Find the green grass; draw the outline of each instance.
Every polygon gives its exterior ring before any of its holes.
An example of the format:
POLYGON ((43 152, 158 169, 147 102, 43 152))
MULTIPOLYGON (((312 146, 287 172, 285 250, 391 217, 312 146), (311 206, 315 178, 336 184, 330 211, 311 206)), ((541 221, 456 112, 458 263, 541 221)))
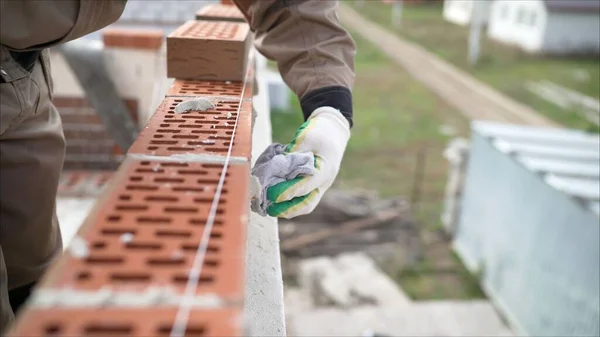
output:
MULTIPOLYGON (((430 168, 428 172, 439 173, 436 189, 442 188, 445 181, 445 167, 441 152, 449 139, 438 131, 442 124, 449 124, 464 132, 467 130, 467 121, 456 111, 430 92, 401 68, 387 58, 368 42, 355 35, 358 51, 355 61, 356 81, 353 92, 355 124, 338 179, 339 184, 350 187, 373 188, 385 196, 406 195, 412 187, 417 153, 420 149, 427 152, 426 168, 430 168)), ((287 143, 293 137, 295 130, 302 122, 302 116, 297 99, 293 98, 291 113, 272 111, 273 136, 275 142, 287 143)))
POLYGON ((415 266, 399 271, 397 275, 397 278, 403 286, 404 291, 412 298, 417 300, 421 299, 438 300, 445 299, 482 298, 486 297, 479 284, 479 280, 466 269, 455 254, 449 251, 442 252, 451 258, 451 263, 447 266, 439 266, 440 259, 433 257, 427 257, 415 266))
MULTIPOLYGON (((424 153, 424 173, 420 188, 421 192, 420 203, 416 216, 424 231, 434 231, 439 227, 446 177, 446 163, 442 156, 442 151, 449 139, 438 130, 442 124, 452 125, 463 135, 468 132, 468 122, 461 114, 439 99, 420 83, 412 78, 405 70, 390 60, 371 44, 358 36, 354 36, 358 48, 355 62, 356 80, 353 92, 355 123, 336 185, 343 188, 364 188, 378 191, 383 196, 402 196, 410 200, 413 192, 419 152, 424 153)), ((452 266, 455 270, 446 276, 425 273, 419 275, 419 266, 406 270, 387 270, 415 299, 452 298, 463 298, 480 297, 471 290, 478 284, 461 273, 464 268, 459 263, 452 266)), ((293 96, 290 111, 272 111, 271 118, 274 142, 288 143, 303 120, 298 100, 293 96)), ((441 255, 434 258, 425 256, 436 261, 452 260, 451 251, 446 242, 441 255)))
MULTIPOLYGON (((479 62, 474 68, 467 64, 467 51, 469 28, 443 21, 441 4, 404 6, 401 27, 395 29, 391 23, 391 7, 378 1, 365 1, 364 5, 359 11, 368 19, 379 24, 405 38, 421 45, 430 51, 471 74, 512 98, 529 106, 552 119, 569 127, 590 130, 599 130, 595 126, 578 115, 576 111, 565 111, 558 107, 539 98, 525 89, 524 85, 529 81, 548 80, 594 98, 600 98, 600 63, 596 57, 586 58, 557 58, 528 55, 515 48, 493 41, 483 36, 479 62), (582 69, 590 75, 587 81, 579 81, 573 73, 582 69)), ((356 9, 358 3, 354 1, 346 2, 356 9)))

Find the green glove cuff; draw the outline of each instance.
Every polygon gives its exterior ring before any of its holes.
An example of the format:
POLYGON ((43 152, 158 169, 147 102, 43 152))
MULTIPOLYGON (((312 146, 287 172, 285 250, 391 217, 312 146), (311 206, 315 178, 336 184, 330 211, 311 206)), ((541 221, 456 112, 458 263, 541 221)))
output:
MULTIPOLYGON (((310 177, 304 176, 300 176, 290 180, 284 181, 273 186, 267 189, 267 198, 272 204, 267 208, 267 212, 270 216, 277 217, 283 215, 283 214, 296 208, 304 206, 317 196, 318 189, 306 195, 294 198, 283 202, 281 196, 284 195, 286 191, 303 182, 310 177)), ((321 162, 317 156, 314 156, 314 164, 316 169, 319 170, 321 162)))
POLYGON ((309 128, 310 120, 307 120, 297 129, 295 134, 293 138, 290 143, 286 146, 284 151, 287 153, 293 152, 297 144, 302 137, 303 133, 309 128))
POLYGON ((290 200, 284 201, 279 203, 275 203, 268 207, 267 210, 268 215, 275 217, 280 217, 285 215, 285 213, 289 213, 310 203, 314 198, 318 197, 319 192, 318 188, 307 195, 299 197, 294 198, 290 200))

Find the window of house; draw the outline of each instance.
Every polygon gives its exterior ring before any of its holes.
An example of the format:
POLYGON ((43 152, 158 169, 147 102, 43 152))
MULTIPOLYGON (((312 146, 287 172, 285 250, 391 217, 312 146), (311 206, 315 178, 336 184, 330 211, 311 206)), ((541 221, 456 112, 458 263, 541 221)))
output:
POLYGON ((537 18, 537 13, 534 11, 533 10, 530 14, 529 21, 529 25, 531 26, 535 26, 537 18))
POLYGON ((500 18, 503 19, 507 19, 509 15, 509 5, 507 4, 503 4, 500 11, 500 18))
POLYGON ((525 19, 526 11, 522 7, 518 9, 516 21, 519 24, 523 24, 525 23, 525 19))

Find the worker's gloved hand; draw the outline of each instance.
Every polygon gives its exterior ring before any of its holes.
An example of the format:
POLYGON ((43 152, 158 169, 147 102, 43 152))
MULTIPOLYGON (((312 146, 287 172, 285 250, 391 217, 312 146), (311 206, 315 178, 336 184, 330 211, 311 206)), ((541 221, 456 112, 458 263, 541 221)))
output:
POLYGON ((267 209, 268 215, 276 217, 291 218, 309 213, 313 211, 326 191, 333 183, 338 173, 345 149, 350 136, 349 123, 339 110, 329 107, 322 107, 315 110, 304 124, 298 129, 294 138, 285 148, 285 153, 304 152, 310 152, 314 154, 316 171, 314 175, 302 176, 276 184, 267 189, 267 199, 272 203, 267 209))

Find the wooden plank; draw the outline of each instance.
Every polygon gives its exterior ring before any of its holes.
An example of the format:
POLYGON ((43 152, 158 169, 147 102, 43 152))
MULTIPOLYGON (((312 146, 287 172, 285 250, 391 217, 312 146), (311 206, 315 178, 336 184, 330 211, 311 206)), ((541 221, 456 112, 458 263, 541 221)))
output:
POLYGON ((281 250, 285 252, 301 248, 307 245, 322 241, 332 236, 341 234, 354 232, 360 229, 379 225, 403 215, 404 211, 396 209, 392 209, 380 213, 371 217, 352 220, 344 222, 338 228, 327 228, 312 233, 304 234, 288 240, 284 240, 281 245, 281 250))

